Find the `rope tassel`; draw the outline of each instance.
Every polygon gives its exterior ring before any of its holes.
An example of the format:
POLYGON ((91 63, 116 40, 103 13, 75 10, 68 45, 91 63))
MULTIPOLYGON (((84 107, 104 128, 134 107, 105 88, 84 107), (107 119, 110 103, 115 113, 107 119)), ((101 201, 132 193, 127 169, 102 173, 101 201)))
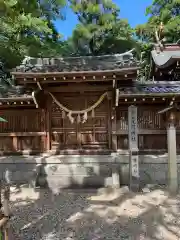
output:
POLYGON ((83 122, 84 124, 87 120, 88 116, 87 117, 87 112, 85 112, 83 118, 83 122))
POLYGON ((74 118, 72 117, 72 113, 70 111, 67 116, 68 116, 69 119, 72 124, 74 123, 74 118))
POLYGON ((81 122, 81 118, 80 114, 78 114, 77 119, 77 123, 80 123, 81 122))

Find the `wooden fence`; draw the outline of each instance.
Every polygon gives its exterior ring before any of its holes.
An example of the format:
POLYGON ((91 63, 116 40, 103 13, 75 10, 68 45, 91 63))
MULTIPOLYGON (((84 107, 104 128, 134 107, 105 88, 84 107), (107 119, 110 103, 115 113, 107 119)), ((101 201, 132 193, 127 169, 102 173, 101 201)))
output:
POLYGON ((41 110, 31 109, 33 110, 7 110, 3 112, 3 117, 8 121, 7 123, 1 122, 0 125, 0 152, 20 152, 25 150, 32 151, 40 151, 38 152, 44 151, 46 143, 46 130, 45 111, 41 110))
MULTIPOLYGON (((109 147, 110 149, 111 134, 109 125, 110 123, 110 109, 108 103, 104 102, 100 108, 96 110, 94 119, 90 118, 85 124, 75 125, 69 123, 67 118, 63 119, 62 112, 52 104, 51 112, 49 113, 44 110, 34 109, 23 110, 19 109, 13 110, 8 110, 3 112, 3 116, 8 122, 6 123, 0 122, 0 152, 2 153, 6 152, 10 153, 23 152, 24 150, 32 152, 43 152, 52 149, 53 146, 58 145, 58 148, 63 147, 69 147, 68 136, 70 136, 71 143, 73 140, 73 133, 75 136, 75 140, 77 145, 77 138, 81 146, 91 147, 95 145, 109 147)), ((138 107, 138 140, 139 138, 138 146, 140 150, 158 150, 167 151, 167 140, 166 123, 163 115, 157 115, 159 108, 151 107, 138 107)), ((128 150, 128 111, 127 107, 119 107, 117 110, 117 121, 116 129, 118 149, 124 150, 128 150)), ((177 150, 180 151, 180 121, 177 125, 177 150)))
MULTIPOLYGON (((139 150, 149 150, 147 151, 154 150, 167 150, 167 138, 166 123, 163 115, 160 115, 156 113, 161 109, 157 107, 150 108, 146 107, 138 107, 138 146, 139 150)), ((129 149, 128 148, 128 109, 126 108, 119 108, 117 111, 117 135, 118 149, 125 150, 129 149)), ((178 122, 177 125, 177 149, 180 150, 180 122, 178 122)))

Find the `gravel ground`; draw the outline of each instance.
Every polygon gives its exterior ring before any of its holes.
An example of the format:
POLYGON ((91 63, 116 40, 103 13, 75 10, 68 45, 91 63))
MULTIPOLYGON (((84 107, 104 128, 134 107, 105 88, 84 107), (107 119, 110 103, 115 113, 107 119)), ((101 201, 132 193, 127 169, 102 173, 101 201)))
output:
POLYGON ((145 193, 134 193, 120 190, 98 193, 86 193, 82 191, 76 191, 72 192, 65 190, 55 195, 52 192, 43 190, 35 191, 31 189, 22 188, 20 192, 11 194, 12 210, 14 216, 11 224, 16 234, 16 239, 23 240, 37 239, 38 240, 95 240, 122 240, 161 240, 173 240, 180 239, 180 194, 176 196, 171 196, 164 190, 158 189, 145 193))

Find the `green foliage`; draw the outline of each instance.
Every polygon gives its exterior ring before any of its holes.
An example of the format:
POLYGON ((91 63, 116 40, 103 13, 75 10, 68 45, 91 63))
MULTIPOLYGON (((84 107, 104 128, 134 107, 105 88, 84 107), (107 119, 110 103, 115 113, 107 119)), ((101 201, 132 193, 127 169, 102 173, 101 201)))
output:
MULTIPOLYGON (((133 38, 133 32, 130 26, 126 20, 118 18, 120 10, 111 0, 68 0, 72 9, 79 19, 79 23, 75 28, 70 38, 66 41, 59 41, 59 35, 53 23, 57 18, 64 19, 64 13, 63 9, 67 0, 3 0, 0 3, 0 9, 1 13, 0 17, 1 21, 0 30, 0 61, 3 62, 4 69, 11 69, 19 64, 25 56, 37 57, 39 56, 43 57, 87 55, 95 55, 119 53, 129 50, 135 46, 138 46, 136 41, 133 38)), ((1 78, 3 79, 8 76, 1 78)))
POLYGON ((47 0, 25 0, 27 1, 19 0, 4 0, 0 2, 0 9, 1 13, 0 18, 1 22, 0 29, 0 58, 5 64, 7 68, 11 68, 19 64, 20 62, 26 55, 31 56, 36 56, 40 55, 50 46, 58 40, 58 35, 52 22, 55 18, 59 17, 62 18, 60 11, 64 5, 64 0, 53 0, 55 1, 47 0))
POLYGON ((141 67, 138 74, 138 80, 143 81, 149 80, 150 79, 151 63, 151 55, 152 45, 148 43, 144 43, 142 41, 140 45, 139 43, 140 60, 141 64, 140 67, 141 67))
POLYGON ((161 21, 164 25, 164 29, 161 33, 161 38, 165 37, 167 42, 176 42, 180 37, 180 0, 154 0, 151 6, 147 8, 146 14, 149 18, 146 24, 139 25, 133 30, 129 25, 127 20, 119 18, 120 10, 112 0, 21 0, 0 0, 0 62, 4 64, 0 64, 0 79, 3 82, 9 78, 7 70, 19 65, 22 60, 25 56, 37 57, 39 56, 43 57, 93 55, 97 55, 121 53, 136 47, 137 51, 137 56, 142 58, 142 68, 139 74, 139 79, 143 76, 149 77, 150 61, 150 52, 152 48, 152 43, 155 42, 155 31, 159 28, 161 21), (60 36, 54 25, 54 21, 58 18, 63 20, 65 16, 64 8, 67 2, 78 18, 79 22, 73 31, 72 36, 66 41, 61 41, 60 36), (139 38, 135 41, 134 33, 139 38))
POLYGON ((155 35, 155 31, 159 26, 161 22, 162 22, 164 26, 163 33, 163 37, 165 37, 167 42, 171 42, 170 43, 178 41, 180 37, 180 0, 154 0, 152 4, 152 5, 147 8, 146 13, 149 17, 147 24, 139 25, 136 28, 136 33, 139 37, 141 39, 147 41, 153 41, 155 40, 154 33, 155 35))
POLYGON ((132 30, 127 21, 118 18, 119 12, 119 8, 110 0, 85 0, 79 1, 75 0, 71 0, 71 7, 79 19, 79 23, 74 30, 72 36, 70 40, 72 45, 74 46, 74 50, 76 55, 96 55, 107 54, 120 53, 130 49, 134 46, 135 42, 132 37, 132 30))
POLYGON ((58 50, 59 42, 58 44, 59 34, 54 27, 53 20, 58 18, 63 19, 63 8, 65 5, 65 0, 0 0, 0 22, 1 20, 0 29, 0 64, 1 62, 0 71, 0 84, 6 86, 9 81, 9 77, 8 70, 20 64, 20 63, 24 58, 26 56, 36 57, 39 56, 50 56, 55 55, 58 50))
POLYGON ((146 11, 146 15, 149 16, 147 23, 136 26, 135 31, 135 32, 142 44, 142 50, 144 53, 142 57, 142 67, 140 72, 140 76, 144 75, 146 79, 148 79, 151 65, 150 62, 150 51, 152 50, 153 44, 153 43, 157 43, 157 40, 155 36, 155 32, 159 32, 158 33, 159 40, 168 43, 173 43, 177 42, 180 38, 180 0, 153 0, 153 1, 152 5, 147 8, 146 11))

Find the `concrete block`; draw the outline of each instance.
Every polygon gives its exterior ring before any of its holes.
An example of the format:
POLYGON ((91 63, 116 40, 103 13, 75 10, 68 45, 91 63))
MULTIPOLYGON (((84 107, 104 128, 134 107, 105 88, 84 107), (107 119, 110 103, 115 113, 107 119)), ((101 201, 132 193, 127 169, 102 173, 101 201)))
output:
MULTIPOLYGON (((34 156, 22 157, 16 156, 0 157, 0 179, 4 181, 5 179, 5 172, 8 168, 11 174, 11 179, 14 184, 33 182, 36 177, 41 177, 41 182, 47 182, 53 188, 76 186, 91 187, 112 186, 112 171, 114 166, 119 170, 120 180, 121 185, 129 185, 129 159, 128 155, 120 155, 116 157, 116 161, 114 161, 115 157, 109 156, 63 156, 59 155, 57 156, 41 157, 34 156)), ((140 160, 140 166, 139 164, 141 186, 144 187, 148 184, 167 184, 168 180, 167 169, 167 155, 143 155, 139 156, 140 160)), ((178 178, 180 175, 180 156, 177 157, 178 165, 178 178)), ((180 179, 178 179, 179 183, 180 179)))
POLYGON ((144 193, 150 193, 151 192, 149 188, 145 187, 147 188, 143 188, 142 191, 144 193))

